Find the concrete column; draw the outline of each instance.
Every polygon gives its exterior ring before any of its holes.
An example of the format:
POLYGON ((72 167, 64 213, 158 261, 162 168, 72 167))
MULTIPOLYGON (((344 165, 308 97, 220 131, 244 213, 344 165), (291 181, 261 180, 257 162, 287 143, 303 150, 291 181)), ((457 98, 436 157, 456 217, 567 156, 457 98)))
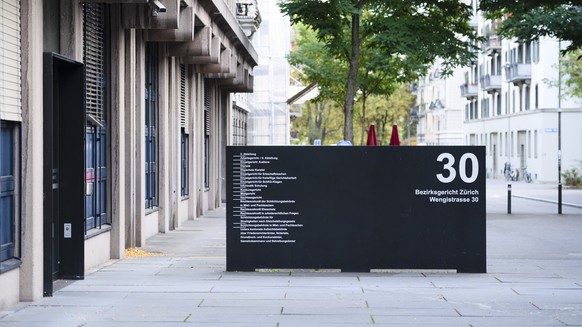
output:
POLYGON ((159 183, 158 188, 159 200, 158 223, 158 231, 165 234, 169 229, 169 220, 171 211, 170 186, 170 168, 171 164, 170 155, 170 144, 171 135, 170 131, 169 84, 169 64, 165 47, 160 46, 159 53, 158 90, 159 94, 158 113, 158 179, 159 183))
POLYGON ((135 77, 135 82, 130 86, 134 89, 135 95, 135 105, 129 109, 133 111, 135 115, 135 132, 134 136, 135 142, 135 150, 133 157, 135 164, 135 202, 128 204, 135 207, 135 247, 142 247, 145 243, 144 231, 142 222, 145 218, 145 151, 144 147, 145 135, 145 46, 141 32, 136 31, 135 36, 135 60, 136 64, 135 77))
POLYGON ((230 93, 224 92, 224 96, 222 100, 220 116, 220 129, 219 170, 219 181, 218 185, 220 189, 219 193, 220 195, 217 201, 217 206, 220 206, 222 202, 226 202, 226 146, 231 144, 229 139, 231 122, 230 118, 230 114, 232 110, 232 104, 230 100, 230 93))
POLYGON ((137 174, 136 169, 136 158, 135 153, 137 144, 141 143, 141 139, 136 138, 136 91, 135 87, 136 81, 136 71, 138 68, 136 61, 136 52, 135 35, 136 33, 134 29, 125 29, 125 82, 125 106, 126 110, 125 119, 125 166, 126 172, 125 177, 126 202, 125 209, 126 222, 125 231, 125 248, 136 247, 136 224, 136 178, 137 174))
POLYGON ((60 23, 61 25, 59 30, 60 36, 60 53, 65 56, 75 60, 79 62, 83 62, 83 13, 82 4, 80 1, 60 0, 60 7, 61 16, 60 23))
POLYGON ((208 205, 209 210, 215 209, 220 202, 219 178, 220 178, 219 170, 220 160, 219 162, 220 142, 220 117, 221 93, 216 85, 213 86, 213 98, 211 109, 211 134, 210 157, 210 183, 208 205))
POLYGON ((198 181, 197 174, 200 160, 197 154, 197 145, 199 142, 199 128, 197 127, 199 106, 198 106, 200 95, 198 92, 199 87, 199 83, 193 68, 189 66, 188 75, 190 90, 189 89, 190 98, 186 109, 190 111, 189 119, 190 139, 189 147, 187 149, 190 161, 190 166, 189 170, 188 181, 190 188, 188 204, 188 219, 193 219, 197 216, 196 211, 198 190, 199 188, 197 182, 198 181))
POLYGON ((180 69, 179 65, 174 57, 168 57, 169 69, 168 81, 169 87, 169 132, 170 152, 169 182, 170 202, 169 229, 173 230, 179 226, 179 218, 180 212, 179 207, 180 197, 180 168, 181 156, 180 147, 181 143, 180 130, 180 91, 179 87, 180 75, 180 69))
POLYGON ((111 257, 115 259, 122 258, 124 254, 125 246, 125 208, 126 204, 125 181, 125 143, 124 139, 125 135, 125 38, 124 31, 121 27, 120 5, 111 5, 111 84, 110 90, 111 98, 111 107, 109 120, 110 142, 110 185, 111 196, 110 211, 112 223, 111 240, 111 257))
POLYGON ((196 217, 203 215, 203 211, 204 205, 203 201, 204 197, 204 144, 204 91, 206 82, 200 74, 196 74, 197 84, 197 100, 196 117, 197 121, 196 126, 196 140, 195 144, 196 150, 194 160, 199 163, 196 167, 196 176, 197 180, 195 185, 197 189, 196 217))
POLYGON ((22 52, 22 178, 22 240, 22 265, 20 271, 20 301, 33 301, 42 297, 43 293, 43 155, 43 48, 43 1, 29 0, 21 0, 22 52))

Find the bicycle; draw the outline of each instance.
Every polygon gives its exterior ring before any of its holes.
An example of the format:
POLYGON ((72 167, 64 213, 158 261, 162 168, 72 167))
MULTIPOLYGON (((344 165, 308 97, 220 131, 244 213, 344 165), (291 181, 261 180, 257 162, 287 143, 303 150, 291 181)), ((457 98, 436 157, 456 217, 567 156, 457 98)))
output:
POLYGON ((522 172, 523 180, 528 183, 531 183, 532 181, 531 173, 527 171, 527 167, 523 167, 522 170, 522 172))

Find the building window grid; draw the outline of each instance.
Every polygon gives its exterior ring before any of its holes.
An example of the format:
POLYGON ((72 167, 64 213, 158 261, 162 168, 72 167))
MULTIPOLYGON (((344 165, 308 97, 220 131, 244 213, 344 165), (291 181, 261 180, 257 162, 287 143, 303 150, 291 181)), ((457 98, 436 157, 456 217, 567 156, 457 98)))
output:
POLYGON ((528 155, 527 153, 528 158, 532 158, 531 151, 532 153, 531 148, 532 143, 531 138, 531 131, 528 130, 527 133, 527 149, 528 155))
POLYGON ((84 61, 86 70, 85 79, 85 100, 88 119, 85 142, 86 146, 85 152, 86 164, 85 183, 92 185, 92 192, 86 195, 85 220, 85 230, 99 228, 108 223, 107 206, 107 161, 106 122, 107 112, 106 108, 107 86, 106 79, 107 63, 106 59, 107 45, 106 31, 107 21, 106 8, 103 4, 91 3, 83 4, 84 61))
POLYGON ((538 158, 538 130, 534 130, 534 158, 538 158))
POLYGON ((18 131, 17 123, 6 121, 0 121, 0 262, 18 257, 18 224, 20 197, 18 193, 19 184, 19 180, 17 176, 19 170, 18 153, 20 146, 17 135, 18 131))
POLYGON ((528 85, 524 85, 524 100, 525 104, 524 106, 526 111, 530 110, 530 88, 528 85))
POLYGON ((247 145, 247 129, 248 113, 239 107, 235 106, 233 109, 233 145, 240 146, 247 145))
POLYGON ((182 197, 187 197, 189 194, 189 172, 190 168, 189 151, 189 129, 190 127, 189 122, 190 118, 189 113, 190 108, 189 104, 190 100, 189 91, 189 83, 186 65, 182 64, 180 66, 180 125, 181 129, 180 164, 180 173, 181 177, 180 188, 180 193, 182 197))
POLYGON ((211 124, 211 118, 210 114, 211 106, 211 90, 207 85, 204 89, 204 152, 204 186, 207 190, 210 185, 210 146, 211 124))
POLYGON ((145 68, 146 72, 145 77, 146 78, 145 85, 145 146, 145 208, 148 209, 158 206, 157 187, 157 164, 156 160, 157 156, 157 132, 156 128, 157 116, 157 55, 157 48, 153 43, 149 43, 146 47, 146 59, 145 68))
POLYGON ((189 135, 186 133, 184 128, 181 128, 181 197, 185 197, 189 195, 189 160, 188 156, 189 142, 189 135))

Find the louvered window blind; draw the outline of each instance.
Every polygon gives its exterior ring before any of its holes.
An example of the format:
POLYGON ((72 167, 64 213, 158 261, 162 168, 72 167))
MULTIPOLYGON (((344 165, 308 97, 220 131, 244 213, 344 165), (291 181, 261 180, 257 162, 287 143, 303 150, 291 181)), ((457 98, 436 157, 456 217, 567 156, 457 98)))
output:
POLYGON ((0 119, 4 120, 21 121, 21 68, 20 5, 18 0, 0 0, 0 119))
POLYGON ((187 75, 187 69, 186 65, 182 64, 180 66, 180 125, 184 130, 184 134, 189 134, 189 85, 187 75))
POLYGON ((104 104, 105 102, 105 76, 104 51, 103 6, 97 3, 85 3, 84 37, 85 43, 84 51, 86 71, 86 106, 87 114, 90 115, 90 119, 94 119, 99 122, 104 122, 105 118, 104 104))

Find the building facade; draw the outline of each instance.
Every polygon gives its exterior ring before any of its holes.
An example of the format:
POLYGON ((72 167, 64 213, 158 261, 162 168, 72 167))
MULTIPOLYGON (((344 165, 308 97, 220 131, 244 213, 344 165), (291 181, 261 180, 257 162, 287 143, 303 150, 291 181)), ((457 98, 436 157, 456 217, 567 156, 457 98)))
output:
MULTIPOLYGON (((526 168, 536 182, 559 182, 559 164, 562 170, 574 168, 582 157, 582 131, 579 127, 582 123, 582 100, 564 96, 565 92, 562 87, 567 76, 562 76, 559 66, 560 50, 565 48, 565 44, 556 39, 545 37, 533 42, 523 42, 513 39, 501 39, 496 33, 500 21, 485 20, 477 10, 478 2, 472 2, 474 14, 472 25, 484 40, 479 46, 475 58, 468 67, 458 67, 452 76, 444 80, 428 76, 416 86, 420 118, 418 128, 419 144, 441 144, 442 135, 450 135, 448 128, 454 126, 459 128, 461 138, 445 137, 445 139, 455 139, 454 144, 481 145, 486 147, 486 167, 488 178, 503 178, 505 163, 509 163, 514 171, 522 173, 526 168), (435 89, 439 90, 437 94, 447 93, 448 100, 452 96, 462 109, 451 115, 445 113, 450 101, 440 101, 444 109, 436 102, 440 96, 435 96, 435 89)), ((438 60, 433 74, 439 67, 438 60)))
POLYGON ((290 121, 287 103, 289 84, 289 64, 287 59, 290 49, 290 39, 291 31, 289 18, 282 15, 275 0, 263 0, 260 7, 262 19, 261 28, 253 35, 252 43, 257 50, 260 60, 254 71, 255 84, 253 93, 249 94, 248 101, 250 111, 249 116, 248 144, 257 145, 288 145, 290 141, 290 121))
POLYGON ((258 64, 258 55, 236 18, 245 6, 234 1, 212 0, 96 0, 76 2, 52 0, 0 0, 0 79, 0 215, 0 309, 22 301, 32 301, 51 294, 56 279, 82 279, 87 270, 109 260, 123 257, 126 248, 143 246, 149 237, 172 230, 181 224, 221 205, 224 200, 223 184, 225 147, 241 140, 240 113, 234 109, 232 93, 253 92, 253 68, 258 64))

